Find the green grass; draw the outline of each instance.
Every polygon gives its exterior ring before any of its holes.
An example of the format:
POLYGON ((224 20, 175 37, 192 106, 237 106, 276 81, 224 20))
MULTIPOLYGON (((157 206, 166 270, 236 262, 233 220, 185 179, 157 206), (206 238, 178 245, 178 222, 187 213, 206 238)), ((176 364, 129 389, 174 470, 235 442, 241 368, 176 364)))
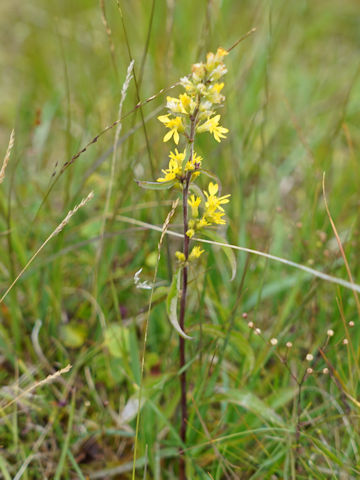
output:
MULTIPOLYGON (((136 419, 136 400, 141 380, 141 355, 150 291, 135 288, 134 275, 142 267, 141 280, 152 282, 160 233, 119 220, 119 215, 161 226, 177 193, 144 191, 133 179, 150 180, 165 167, 169 148, 162 142, 164 131, 156 116, 167 100, 165 92, 143 106, 144 122, 138 110, 124 118, 101 259, 96 260, 108 186, 115 127, 102 136, 61 173, 62 166, 117 117, 121 89, 129 62, 128 47, 134 58, 140 97, 142 101, 173 84, 210 50, 231 45, 254 26, 257 30, 226 57, 224 125, 230 129, 228 139, 219 145, 210 138, 199 138, 198 149, 210 169, 219 175, 225 193, 232 193, 226 237, 229 243, 268 252, 348 281, 348 275, 325 208, 321 187, 324 171, 328 204, 355 281, 360 284, 359 162, 360 134, 359 30, 358 1, 213 0, 156 1, 151 21, 152 1, 122 2, 126 36, 116 2, 104 2, 115 48, 113 58, 97 0, 0 2, 0 94, 0 159, 5 153, 12 127, 17 138, 0 192, 0 296, 67 213, 93 189, 95 197, 73 217, 63 231, 49 242, 0 305, 0 471, 3 479, 131 478, 136 419), (20 393, 71 362, 72 371, 5 406, 20 393)), ((354 292, 259 256, 236 252, 237 274, 232 282, 228 259, 219 248, 206 245, 206 259, 192 276, 186 325, 194 341, 187 342, 189 423, 186 449, 188 479, 357 479, 360 474, 359 429, 360 373, 359 316, 354 292), (310 365, 313 370, 299 388, 292 375, 299 379, 310 365), (250 320, 263 332, 258 336, 246 325, 250 320), (335 331, 321 356, 329 328, 335 331), (304 358, 310 351, 315 358, 311 365, 304 358), (279 340, 276 348, 268 343, 273 336, 279 340)), ((167 319, 165 301, 174 267, 170 261, 181 242, 170 235, 164 240, 149 321, 139 434, 136 479, 177 479, 179 438, 179 400, 178 337, 167 319)), ((131 112, 139 99, 132 81, 122 112, 131 112)), ((180 216, 175 218, 170 230, 178 230, 180 216)))

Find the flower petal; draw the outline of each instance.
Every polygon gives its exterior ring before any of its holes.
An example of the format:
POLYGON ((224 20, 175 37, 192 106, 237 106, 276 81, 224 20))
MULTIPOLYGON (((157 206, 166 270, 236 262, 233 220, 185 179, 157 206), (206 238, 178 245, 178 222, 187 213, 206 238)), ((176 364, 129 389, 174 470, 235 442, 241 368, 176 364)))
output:
POLYGON ((170 140, 172 136, 174 131, 172 130, 170 130, 170 131, 166 133, 163 139, 163 142, 166 142, 170 140))

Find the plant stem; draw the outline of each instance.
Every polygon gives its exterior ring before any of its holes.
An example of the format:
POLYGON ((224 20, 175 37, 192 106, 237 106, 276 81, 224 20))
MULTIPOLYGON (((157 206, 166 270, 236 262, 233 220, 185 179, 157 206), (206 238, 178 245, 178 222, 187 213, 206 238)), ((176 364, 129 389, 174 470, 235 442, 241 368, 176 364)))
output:
MULTIPOLYGON (((187 394, 186 373, 184 369, 180 376, 181 398, 180 402, 181 406, 181 419, 180 436, 184 446, 186 443, 187 411, 187 402, 186 398, 187 394)), ((185 264, 182 274, 182 291, 180 307, 180 316, 179 320, 180 328, 184 331, 187 289, 188 275, 188 268, 185 264)), ((186 234, 188 227, 187 196, 188 198, 188 182, 185 183, 183 194, 183 213, 184 235, 184 254, 187 261, 189 250, 189 238, 186 234)), ((186 362, 185 355, 185 339, 180 336, 179 340, 180 370, 184 367, 186 362)), ((179 468, 179 480, 186 480, 185 465, 185 460, 184 453, 181 449, 180 453, 179 468)))
POLYGON ((295 471, 297 474, 299 470, 299 466, 300 444, 301 422, 301 396, 302 382, 298 382, 298 390, 296 408, 296 423, 295 444, 295 471))
MULTIPOLYGON (((179 321, 180 327, 185 333, 185 320, 186 302, 188 278, 188 267, 186 263, 189 256, 189 249, 190 239, 186 233, 188 230, 188 195, 190 182, 192 173, 188 171, 183 181, 183 225, 184 229, 183 246, 183 251, 185 258, 185 262, 182 273, 182 290, 180 306, 180 312, 179 321)), ((185 350, 185 339, 180 336, 179 341, 180 370, 183 370, 180 376, 181 397, 180 401, 181 411, 181 418, 180 437, 184 445, 186 445, 187 415, 187 391, 186 372, 184 368, 186 363, 185 350)), ((191 118, 191 126, 189 140, 190 148, 189 161, 193 159, 194 145, 194 141, 198 112, 198 106, 191 118)), ((180 448, 179 471, 179 480, 186 480, 186 468, 184 452, 180 448)))

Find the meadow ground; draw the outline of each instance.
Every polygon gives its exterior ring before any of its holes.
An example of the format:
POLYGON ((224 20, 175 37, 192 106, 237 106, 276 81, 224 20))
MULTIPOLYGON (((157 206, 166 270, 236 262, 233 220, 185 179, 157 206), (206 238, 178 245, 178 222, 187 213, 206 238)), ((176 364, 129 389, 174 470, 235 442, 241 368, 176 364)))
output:
MULTIPOLYGON (((359 73, 360 18, 358 0, 198 0, 94 1, 2 0, 0 4, 0 161, 5 155, 11 130, 15 128, 15 142, 0 190, 0 297, 73 207, 94 190, 94 198, 73 215, 66 226, 46 244, 0 303, 0 477, 6 479, 177 479, 180 441, 178 337, 167 318, 165 303, 175 265, 173 254, 182 241, 169 235, 164 239, 151 308, 143 380, 141 374, 141 358, 150 292, 137 286, 133 276, 142 268, 139 281, 152 283, 160 233, 136 221, 161 227, 178 193, 171 191, 151 191, 140 188, 133 179, 156 179, 167 162, 168 148, 162 141, 164 129, 155 117, 165 112, 166 92, 134 111, 135 105, 177 82, 194 64, 219 46, 228 48, 253 27, 257 30, 227 55, 222 122, 229 130, 228 138, 219 145, 211 137, 200 137, 197 147, 208 167, 219 176, 224 192, 233 195, 226 209, 229 223, 221 232, 228 243, 266 252, 346 281, 360 282, 360 194, 360 84, 359 73), (138 86, 132 79, 123 106, 124 117, 115 158, 112 154, 116 128, 106 131, 77 158, 73 156, 118 118, 121 90, 132 57, 138 86), (132 472, 139 384, 143 384, 135 476, 132 472), (45 379, 71 363, 70 371, 45 379), (323 193, 324 174, 328 213, 323 193)), ((294 267, 258 255, 235 251, 237 271, 231 282, 231 255, 208 243, 205 256, 191 275, 186 328, 194 340, 186 342, 189 416, 185 449, 188 479, 360 479, 360 342, 360 304, 357 292, 294 267)), ((179 231, 181 219, 175 216, 169 229, 179 231)))

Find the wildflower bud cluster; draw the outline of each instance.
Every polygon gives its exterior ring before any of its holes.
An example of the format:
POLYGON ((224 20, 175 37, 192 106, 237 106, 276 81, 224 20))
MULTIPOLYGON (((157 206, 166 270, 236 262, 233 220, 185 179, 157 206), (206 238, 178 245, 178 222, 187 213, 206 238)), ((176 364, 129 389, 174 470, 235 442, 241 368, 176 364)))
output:
MULTIPOLYGON (((159 116, 158 119, 168 130, 163 139, 164 143, 172 139, 176 145, 183 144, 183 150, 176 148, 170 152, 168 167, 162 170, 163 176, 156 180, 160 183, 166 183, 169 187, 176 186, 182 189, 186 204, 189 211, 186 228, 186 235, 190 240, 197 231, 212 225, 221 225, 225 224, 223 205, 229 202, 230 195, 219 196, 219 185, 213 182, 209 183, 207 188, 204 192, 198 187, 193 186, 193 182, 198 178, 202 171, 203 158, 194 151, 195 135, 205 132, 212 134, 217 142, 226 137, 228 130, 219 124, 221 116, 214 111, 225 99, 221 92, 225 84, 219 81, 227 71, 222 59, 229 53, 224 49, 219 47, 215 54, 211 52, 207 54, 206 63, 197 63, 192 66, 192 73, 188 76, 181 78, 180 83, 185 91, 177 98, 167 97, 167 108, 169 113, 159 116), (188 190, 193 190, 195 194, 188 195, 188 190)), ((203 252, 200 247, 195 246, 189 255, 184 252, 176 252, 177 259, 182 262, 198 259, 203 252)))

